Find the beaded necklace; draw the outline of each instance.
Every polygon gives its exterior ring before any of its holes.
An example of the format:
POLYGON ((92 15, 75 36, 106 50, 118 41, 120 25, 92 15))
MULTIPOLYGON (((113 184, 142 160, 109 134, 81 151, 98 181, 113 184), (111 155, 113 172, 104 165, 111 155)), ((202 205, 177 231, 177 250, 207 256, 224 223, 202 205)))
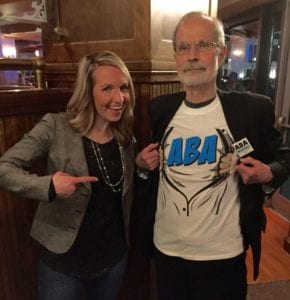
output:
POLYGON ((97 142, 93 142, 91 139, 91 144, 93 152, 95 156, 101 175, 105 183, 106 184, 110 187, 113 192, 117 192, 121 191, 121 182, 123 181, 124 177, 125 168, 124 163, 124 156, 123 149, 119 142, 120 141, 117 141, 120 154, 121 161, 122 167, 122 174, 120 178, 116 183, 112 183, 108 173, 107 168, 104 162, 104 160, 97 142))

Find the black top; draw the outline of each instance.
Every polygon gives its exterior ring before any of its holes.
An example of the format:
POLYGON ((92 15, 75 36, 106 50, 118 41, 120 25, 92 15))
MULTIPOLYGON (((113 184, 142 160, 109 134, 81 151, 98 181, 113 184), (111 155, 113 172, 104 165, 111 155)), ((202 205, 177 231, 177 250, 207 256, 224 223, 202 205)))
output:
MULTIPOLYGON (((120 261, 127 251, 122 214, 122 192, 113 192, 109 186, 103 181, 91 143, 90 139, 83 137, 84 148, 90 176, 96 176, 100 179, 96 182, 92 183, 92 194, 82 223, 77 237, 72 247, 67 253, 61 254, 56 254, 51 252, 45 248, 41 246, 41 258, 45 263, 56 271, 81 278, 93 278, 101 275, 120 261)), ((121 157, 117 141, 113 140, 104 144, 98 144, 105 165, 110 178, 113 183, 118 181, 121 177, 122 173, 122 168, 121 157)))

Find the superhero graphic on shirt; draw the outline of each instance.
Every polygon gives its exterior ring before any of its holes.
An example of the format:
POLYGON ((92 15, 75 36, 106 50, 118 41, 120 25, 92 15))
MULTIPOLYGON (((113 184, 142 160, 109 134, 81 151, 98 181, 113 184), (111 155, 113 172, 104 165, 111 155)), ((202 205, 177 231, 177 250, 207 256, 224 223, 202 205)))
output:
MULTIPOLYGON (((226 129, 215 129, 216 134, 208 135, 202 138, 198 136, 193 136, 186 138, 176 136, 168 142, 168 138, 175 129, 171 126, 166 132, 161 142, 160 149, 161 160, 160 169, 160 179, 164 186, 162 198, 162 203, 165 208, 167 199, 166 194, 173 190, 176 191, 181 198, 186 201, 187 216, 189 216, 191 211, 202 207, 210 202, 213 213, 218 214, 225 193, 229 187, 227 178, 233 174, 237 162, 237 158, 233 145, 234 141, 230 136, 226 129), (193 190, 187 187, 192 184, 189 181, 191 177, 195 177, 192 182, 194 186, 193 190), (206 170, 201 172, 202 168, 206 168, 206 170)), ((180 215, 180 198, 175 203, 176 210, 180 215)))

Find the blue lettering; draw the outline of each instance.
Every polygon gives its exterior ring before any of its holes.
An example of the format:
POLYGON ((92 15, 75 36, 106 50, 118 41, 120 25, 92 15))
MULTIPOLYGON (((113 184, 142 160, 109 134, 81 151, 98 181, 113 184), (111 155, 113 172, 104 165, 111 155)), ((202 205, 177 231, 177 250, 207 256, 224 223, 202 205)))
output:
POLYGON ((177 138, 172 141, 172 142, 168 158, 167 163, 168 166, 177 165, 175 166, 180 165, 183 163, 182 156, 182 138, 177 138))
POLYGON ((205 162, 212 163, 216 161, 216 154, 217 140, 217 136, 215 135, 210 136, 206 137, 204 143, 198 160, 198 164, 204 164, 205 162))
POLYGON ((184 155, 184 165, 188 165, 194 162, 198 159, 200 152, 197 150, 201 143, 201 139, 199 137, 195 136, 186 139, 186 143, 184 155))

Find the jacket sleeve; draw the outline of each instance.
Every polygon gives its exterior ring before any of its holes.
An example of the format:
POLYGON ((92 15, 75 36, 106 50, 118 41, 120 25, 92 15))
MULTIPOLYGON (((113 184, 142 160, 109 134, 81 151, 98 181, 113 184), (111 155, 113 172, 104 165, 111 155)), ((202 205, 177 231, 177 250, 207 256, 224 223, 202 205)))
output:
POLYGON ((273 178, 269 185, 275 189, 282 185, 284 181, 288 178, 290 171, 290 148, 283 143, 282 137, 280 132, 276 129, 275 124, 275 120, 274 109, 273 104, 269 101, 267 101, 262 114, 264 118, 264 123, 260 122, 262 130, 264 130, 263 136, 265 141, 265 148, 274 153, 273 157, 268 164, 273 174, 273 178))
POLYGON ((277 188, 282 185, 284 181, 286 181, 289 175, 290 171, 290 150, 285 147, 281 147, 279 150, 278 156, 277 160, 274 161, 269 164, 269 166, 273 175, 273 178, 269 185, 274 188, 277 188))
POLYGON ((31 131, 23 136, 23 138, 12 147, 4 153, 0 160, 0 188, 13 192, 27 198, 40 200, 41 201, 49 201, 48 193, 51 179, 51 175, 40 176, 30 171, 33 162, 38 159, 45 159, 53 142, 54 136, 56 129, 55 120, 52 114, 47 114, 37 123, 31 131))

